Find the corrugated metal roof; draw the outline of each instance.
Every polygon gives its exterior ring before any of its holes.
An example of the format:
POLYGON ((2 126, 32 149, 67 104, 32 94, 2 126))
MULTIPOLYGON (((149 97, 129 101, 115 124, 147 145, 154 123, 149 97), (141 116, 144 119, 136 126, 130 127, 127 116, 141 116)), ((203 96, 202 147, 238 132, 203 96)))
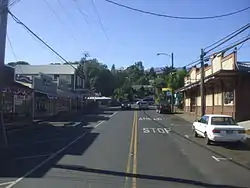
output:
MULTIPOLYGON (((71 75, 75 73, 75 69, 69 65, 17 65, 13 68, 15 68, 15 73, 17 74, 21 74, 32 75, 37 74, 40 72, 46 74, 64 74, 71 75)), ((76 68, 77 68, 78 65, 72 65, 76 68)))

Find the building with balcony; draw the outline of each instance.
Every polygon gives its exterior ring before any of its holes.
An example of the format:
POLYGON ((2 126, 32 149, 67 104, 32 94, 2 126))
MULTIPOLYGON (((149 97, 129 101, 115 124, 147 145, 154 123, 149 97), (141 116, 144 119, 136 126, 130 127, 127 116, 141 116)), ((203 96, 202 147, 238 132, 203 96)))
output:
MULTIPOLYGON (((241 121, 250 119, 250 115, 247 109, 249 108, 250 104, 250 62, 238 62, 236 52, 233 52, 225 56, 223 53, 213 55, 210 57, 211 65, 205 65, 204 71, 205 77, 204 81, 205 91, 205 110, 206 114, 224 114, 233 116, 236 120, 241 121)), ((200 68, 193 67, 185 78, 185 83, 184 87, 180 88, 177 92, 183 92, 184 96, 184 110, 193 114, 197 116, 201 116, 201 106, 200 83, 201 73, 200 68)))

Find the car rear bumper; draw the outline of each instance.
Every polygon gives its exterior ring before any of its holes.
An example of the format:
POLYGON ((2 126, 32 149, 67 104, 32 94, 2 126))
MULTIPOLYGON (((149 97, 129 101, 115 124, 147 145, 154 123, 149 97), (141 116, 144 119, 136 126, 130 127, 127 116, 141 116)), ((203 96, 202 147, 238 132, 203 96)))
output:
POLYGON ((246 139, 246 135, 242 134, 243 135, 236 135, 228 136, 228 135, 226 136, 222 135, 224 136, 218 135, 213 135, 209 136, 209 138, 211 141, 220 142, 230 142, 245 141, 246 139))

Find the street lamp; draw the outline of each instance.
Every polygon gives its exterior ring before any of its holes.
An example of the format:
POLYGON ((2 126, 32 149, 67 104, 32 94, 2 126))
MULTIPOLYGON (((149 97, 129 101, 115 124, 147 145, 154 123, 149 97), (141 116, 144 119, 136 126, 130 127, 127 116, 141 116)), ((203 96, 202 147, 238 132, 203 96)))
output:
POLYGON ((163 55, 166 56, 171 57, 171 67, 172 71, 171 78, 171 87, 172 93, 171 100, 172 112, 174 112, 174 103, 173 88, 173 77, 174 63, 174 57, 172 52, 171 55, 167 53, 157 53, 157 56, 163 55))

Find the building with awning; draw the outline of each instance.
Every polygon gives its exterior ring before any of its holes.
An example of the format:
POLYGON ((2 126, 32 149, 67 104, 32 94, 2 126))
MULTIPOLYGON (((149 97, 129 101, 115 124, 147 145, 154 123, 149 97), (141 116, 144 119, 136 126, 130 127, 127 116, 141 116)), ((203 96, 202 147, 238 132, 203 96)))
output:
MULTIPOLYGON (((230 115, 239 120, 250 120, 250 113, 245 109, 248 109, 250 105, 250 99, 249 101, 250 91, 250 62, 238 62, 236 52, 233 52, 225 56, 223 53, 213 55, 210 57, 211 65, 206 64, 204 69, 205 79, 204 77, 205 95, 205 110, 207 114, 223 114, 230 115)), ((193 67, 185 78, 184 80, 185 86, 177 90, 177 92, 182 92, 184 95, 184 110, 197 116, 201 116, 201 104, 200 85, 201 73, 200 68, 193 67)))

